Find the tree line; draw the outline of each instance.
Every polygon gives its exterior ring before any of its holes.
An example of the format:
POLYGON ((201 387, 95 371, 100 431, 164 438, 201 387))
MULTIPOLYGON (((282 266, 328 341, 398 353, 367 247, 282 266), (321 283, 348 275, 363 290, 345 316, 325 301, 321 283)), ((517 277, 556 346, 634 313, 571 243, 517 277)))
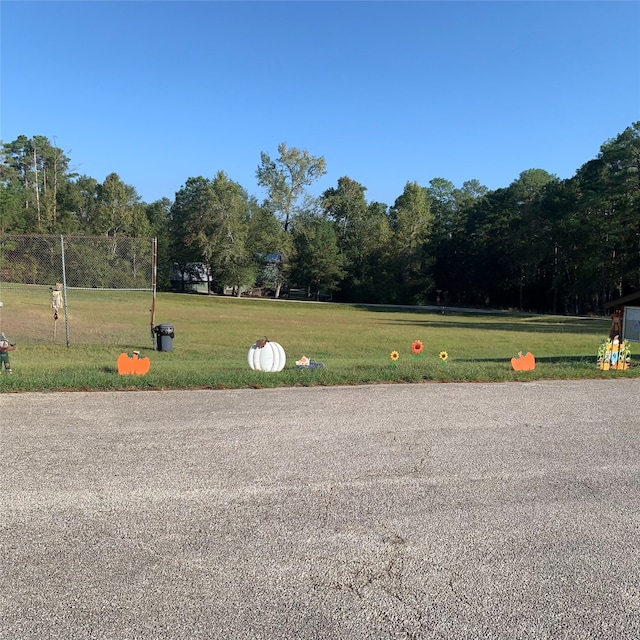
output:
POLYGON ((2 145, 0 168, 0 234, 75 234, 158 238, 158 286, 163 289, 187 287, 195 275, 206 274, 211 292, 232 289, 236 294, 257 289, 279 298, 292 289, 304 290, 308 298, 388 304, 432 304, 490 306, 557 313, 601 313, 605 302, 640 288, 640 122, 635 122, 615 137, 603 143, 597 156, 580 167, 572 178, 562 180, 543 169, 528 169, 506 187, 491 191, 472 178, 458 187, 444 178, 434 178, 425 185, 409 181, 392 205, 366 200, 366 187, 345 175, 317 198, 308 189, 326 170, 325 159, 282 142, 274 158, 262 151, 255 178, 267 196, 261 202, 221 170, 211 178, 189 177, 172 200, 164 198, 148 204, 114 172, 101 181, 72 171, 70 157, 44 136, 23 136, 2 145))

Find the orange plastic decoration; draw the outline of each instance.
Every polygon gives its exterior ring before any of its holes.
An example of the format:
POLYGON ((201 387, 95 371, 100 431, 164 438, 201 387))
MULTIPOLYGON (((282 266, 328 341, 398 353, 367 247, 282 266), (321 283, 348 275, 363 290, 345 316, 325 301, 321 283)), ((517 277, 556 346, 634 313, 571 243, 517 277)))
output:
POLYGON ((117 370, 120 375, 127 375, 131 374, 136 375, 144 375, 150 370, 150 361, 148 357, 139 357, 139 351, 134 351, 132 357, 125 353, 120 354, 117 361, 117 370))
POLYGON ((532 353, 528 352, 523 356, 522 352, 518 352, 518 358, 512 358, 511 361, 512 368, 516 371, 520 371, 535 370, 535 358, 532 353))

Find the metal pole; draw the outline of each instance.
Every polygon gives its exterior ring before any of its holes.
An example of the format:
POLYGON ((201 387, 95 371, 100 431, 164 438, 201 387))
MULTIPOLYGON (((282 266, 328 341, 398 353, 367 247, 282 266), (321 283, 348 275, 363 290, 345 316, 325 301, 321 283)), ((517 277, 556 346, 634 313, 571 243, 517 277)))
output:
POLYGON ((151 333, 152 347, 155 351, 154 329, 155 323, 156 300, 157 284, 157 237, 152 239, 152 296, 151 319, 151 333))
POLYGON ((67 301, 66 269, 65 260, 64 238, 61 234, 60 238, 61 244, 62 279, 63 281, 63 300, 65 323, 66 341, 66 345, 68 349, 70 344, 68 314, 67 301))

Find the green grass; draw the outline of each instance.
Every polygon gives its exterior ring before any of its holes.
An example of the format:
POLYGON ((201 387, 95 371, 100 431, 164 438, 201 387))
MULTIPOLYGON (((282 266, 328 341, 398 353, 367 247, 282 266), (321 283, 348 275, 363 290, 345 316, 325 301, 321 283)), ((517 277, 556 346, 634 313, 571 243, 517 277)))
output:
POLYGON ((0 392, 71 390, 161 389, 206 388, 217 389, 391 383, 601 378, 640 377, 632 346, 632 366, 627 372, 599 371, 595 365, 598 346, 609 334, 609 319, 507 314, 441 313, 409 308, 373 307, 169 294, 158 294, 156 323, 173 323, 176 333, 171 352, 154 351, 150 331, 150 294, 115 292, 70 292, 69 307, 70 347, 66 346, 64 320, 59 320, 54 341, 48 291, 36 288, 30 291, 3 289, 2 329, 19 348, 11 354, 13 375, 0 374, 0 392), (253 341, 266 336, 282 345, 288 357, 285 369, 278 373, 251 371, 247 363, 247 352, 253 341), (151 371, 145 376, 118 376, 116 369, 118 354, 137 350, 151 359, 151 371), (536 355, 535 371, 514 373, 509 360, 520 351, 536 355), (295 363, 303 354, 326 365, 316 370, 297 370, 295 363), (409 346, 416 338, 426 345, 422 357, 413 358, 409 346), (396 349, 401 355, 394 367, 388 354, 396 349), (439 351, 448 351, 449 361, 443 365, 438 358, 439 351))

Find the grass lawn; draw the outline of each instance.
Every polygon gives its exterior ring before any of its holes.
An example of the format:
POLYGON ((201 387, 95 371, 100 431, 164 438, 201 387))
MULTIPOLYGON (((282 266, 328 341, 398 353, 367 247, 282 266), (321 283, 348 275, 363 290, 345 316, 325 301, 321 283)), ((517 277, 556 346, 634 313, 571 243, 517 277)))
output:
POLYGON ((609 335, 609 318, 578 318, 555 316, 437 312, 420 309, 261 300, 162 293, 157 296, 156 324, 169 323, 176 329, 171 351, 154 351, 150 328, 150 293, 71 291, 68 299, 70 346, 66 346, 64 318, 58 321, 54 338, 48 290, 27 290, 0 290, 3 303, 1 328, 19 349, 11 353, 13 375, 0 374, 0 391, 210 388, 219 389, 309 385, 344 385, 397 382, 508 381, 517 380, 640 377, 640 367, 635 359, 636 344, 632 344, 631 368, 627 371, 601 371, 595 366, 599 343, 609 335), (283 345, 288 360, 283 371, 275 373, 252 371, 247 364, 247 352, 255 340, 266 337, 283 345), (151 359, 151 369, 145 376, 117 375, 116 362, 120 353, 137 350, 151 359), (509 361, 520 351, 536 355, 535 371, 514 372, 509 361), (325 364, 314 370, 298 370, 294 362, 304 355, 325 364), (425 343, 422 355, 412 357, 411 344, 415 339, 425 343), (393 365, 389 353, 397 349, 400 359, 393 365), (441 351, 448 352, 448 362, 442 363, 438 356, 441 351))

